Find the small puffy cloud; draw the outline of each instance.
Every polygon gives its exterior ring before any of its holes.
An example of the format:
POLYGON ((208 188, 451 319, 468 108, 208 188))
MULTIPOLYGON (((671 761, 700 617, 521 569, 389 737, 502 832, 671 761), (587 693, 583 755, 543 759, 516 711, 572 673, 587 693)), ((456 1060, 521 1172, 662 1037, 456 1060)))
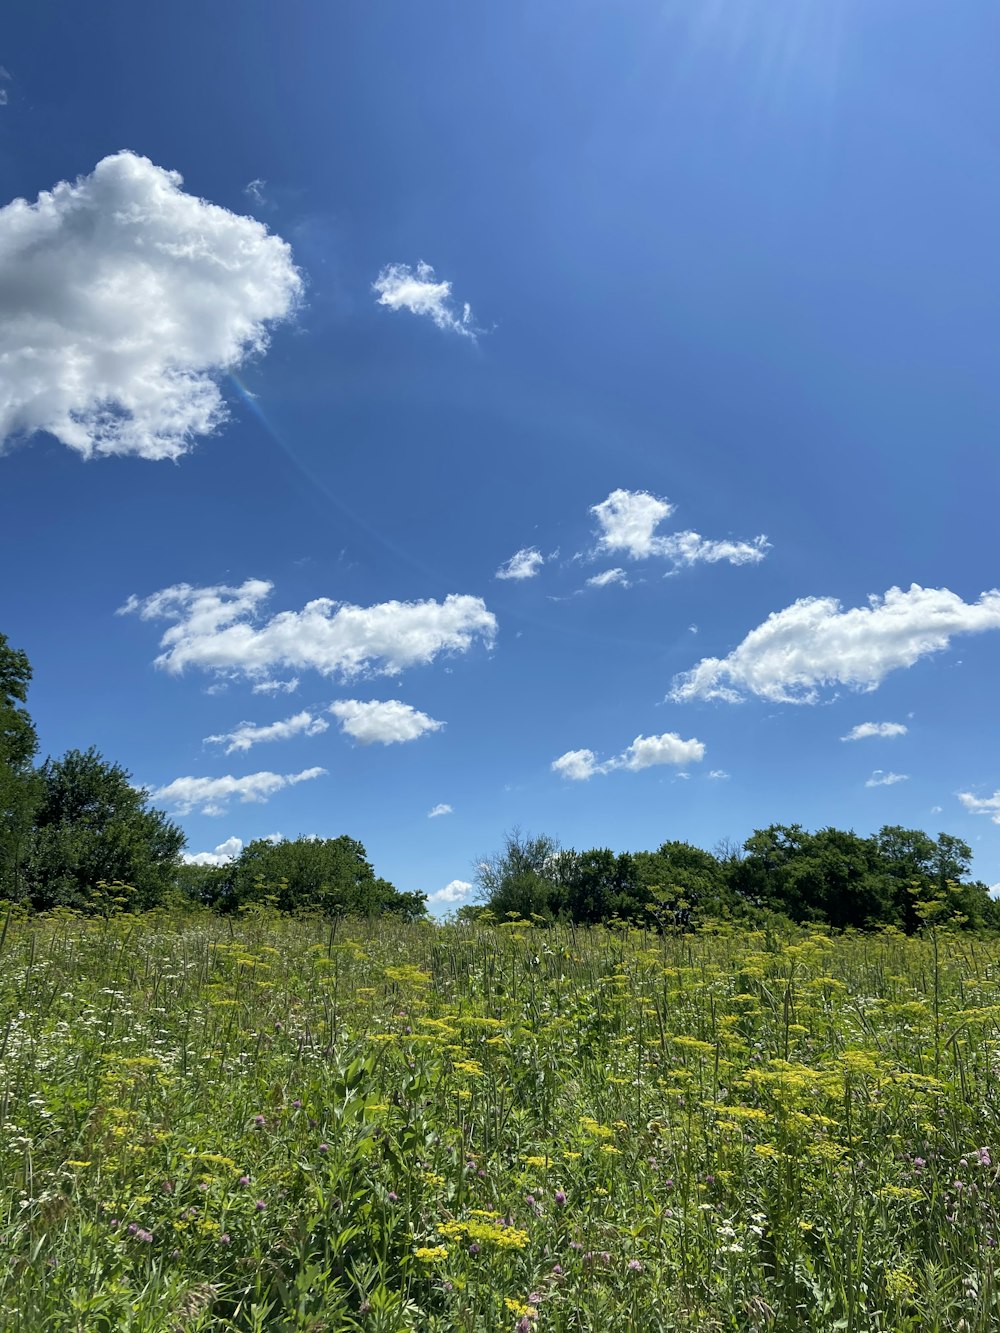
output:
POLYGON ((119 610, 118 614, 138 614, 142 620, 172 622, 160 638, 161 653, 155 665, 178 675, 189 666, 266 681, 274 670, 312 669, 322 674, 351 678, 366 674, 394 674, 407 667, 431 663, 441 653, 466 652, 477 639, 492 647, 498 623, 480 598, 450 593, 443 601, 389 602, 363 607, 322 598, 309 602, 301 611, 285 611, 261 620, 261 611, 274 586, 266 581, 250 579, 238 587, 175 585, 141 599, 133 596, 119 610))
POLYGON ((229 863, 238 857, 243 847, 243 843, 240 838, 233 836, 218 845, 212 852, 186 853, 182 855, 183 864, 202 866, 221 866, 229 863))
POLYGON ((753 695, 775 702, 816 703, 822 687, 840 685, 867 692, 876 689, 891 671, 912 666, 924 657, 947 649, 953 636, 1000 628, 1000 590, 985 591, 975 603, 967 603, 947 589, 926 589, 914 583, 906 592, 893 586, 883 596, 871 595, 868 606, 846 609, 834 598, 806 597, 771 615, 755 629, 725 658, 706 657, 688 672, 675 678, 669 697, 674 700, 719 699, 734 702, 753 695))
POLYGON ((599 549, 609 552, 623 552, 635 560, 662 553, 663 538, 655 535, 659 524, 674 512, 675 506, 666 501, 647 492, 619 489, 610 493, 604 501, 590 508, 599 523, 599 549))
POLYGON ((44 430, 84 456, 135 455, 148 459, 176 459, 222 423, 227 413, 216 379, 267 348, 269 326, 292 313, 304 288, 287 244, 254 218, 240 216, 183 191, 181 176, 132 153, 123 151, 100 161, 92 173, 42 193, 34 204, 18 198, 0 209, 0 361, 0 441, 44 430))
POLYGON ((1000 789, 988 797, 978 797, 971 793, 963 792, 959 794, 959 800, 968 812, 975 814, 989 815, 994 823, 1000 824, 1000 789))
POLYGON ((456 879, 441 889, 427 896, 429 903, 452 904, 459 903, 465 900, 472 891, 473 887, 472 883, 456 879))
POLYGON ((447 815, 453 813, 453 808, 450 804, 444 803, 439 803, 432 808, 428 813, 427 818, 435 818, 447 815))
POLYGON ((589 779, 596 773, 603 771, 602 766, 598 763, 596 754, 591 749, 580 749, 567 752, 551 763, 551 769, 567 779, 580 781, 589 779))
POLYGON ((909 776, 880 770, 875 770, 872 774, 866 781, 865 786, 869 788, 884 786, 889 786, 909 780, 909 776))
POLYGON ((648 492, 617 489, 590 510, 599 523, 598 550, 607 553, 620 552, 635 560, 657 556, 671 560, 676 567, 691 566, 699 562, 716 563, 723 561, 736 565, 756 563, 763 559, 770 545, 762 534, 751 541, 710 540, 693 531, 665 534, 658 531, 662 523, 674 513, 675 505, 648 492))
POLYGON ((228 776, 213 778, 187 776, 178 778, 165 785, 149 792, 151 800, 169 805, 177 814, 186 815, 196 808, 205 815, 218 815, 224 813, 231 799, 238 799, 242 802, 264 803, 273 795, 287 787, 325 775, 326 770, 320 767, 313 767, 296 774, 285 775, 264 771, 240 777, 228 776))
POLYGON ((426 733, 442 729, 445 724, 399 700, 373 701, 365 702, 351 699, 335 701, 328 710, 339 719, 343 731, 361 744, 380 743, 384 745, 413 741, 426 733))
POLYGON ((585 749, 567 752, 552 762, 551 769, 569 780, 584 781, 595 775, 623 769, 635 772, 649 767, 667 764, 681 765, 701 761, 705 752, 705 744, 695 739, 684 740, 675 733, 665 733, 658 736, 638 736, 620 755, 599 763, 593 750, 585 749))
POLYGON ((415 314, 429 317, 439 329, 455 332, 475 341, 478 331, 473 324, 471 308, 468 303, 464 303, 460 314, 455 311, 452 302, 452 284, 448 281, 437 281, 432 267, 421 260, 414 269, 405 264, 391 264, 384 267, 373 284, 373 290, 378 293, 378 304, 394 310, 407 310, 415 314))
POLYGON ((495 578, 502 580, 522 580, 531 578, 536 576, 544 562, 545 558, 540 551, 533 547, 527 547, 519 550, 496 570, 495 578))
POLYGON ((256 694, 273 694, 284 693, 289 694, 294 692, 298 689, 300 682, 298 677, 293 677, 285 680, 277 679, 268 679, 259 681, 252 686, 252 692, 256 694))
POLYGON ((289 739, 299 735, 312 736, 328 730, 329 724, 324 718, 315 716, 305 710, 286 719, 268 724, 259 725, 244 721, 230 733, 209 736, 204 739, 206 743, 226 744, 225 754, 248 751, 255 744, 289 739))
POLYGON ((907 734, 908 729, 905 724, 889 722, 866 722, 857 725, 847 734, 841 737, 841 741, 855 741, 871 737, 890 738, 907 734))
POLYGON ((604 571, 587 579, 586 586, 591 587, 605 587, 615 584, 619 584, 626 588, 630 586, 624 570, 616 567, 604 571))

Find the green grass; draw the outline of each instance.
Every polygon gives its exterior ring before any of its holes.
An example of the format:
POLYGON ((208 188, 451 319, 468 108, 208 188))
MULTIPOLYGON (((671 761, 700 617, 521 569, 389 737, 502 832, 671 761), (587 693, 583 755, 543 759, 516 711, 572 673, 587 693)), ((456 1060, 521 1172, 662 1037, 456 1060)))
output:
POLYGON ((234 1330, 516 1330, 909 1330, 975 1333, 1000 1327, 995 1248, 1000 1237, 1000 1080, 1000 943, 952 934, 774 938, 737 932, 665 939, 639 932, 387 923, 329 925, 259 916, 239 921, 152 914, 147 917, 10 919, 0 949, 0 1321, 3 1331, 234 1330))

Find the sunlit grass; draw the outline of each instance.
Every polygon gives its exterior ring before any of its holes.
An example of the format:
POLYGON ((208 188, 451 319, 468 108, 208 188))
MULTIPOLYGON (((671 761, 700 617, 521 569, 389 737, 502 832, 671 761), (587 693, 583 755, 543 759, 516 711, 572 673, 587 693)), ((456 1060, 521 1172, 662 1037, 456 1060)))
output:
POLYGON ((295 922, 262 915, 240 921, 152 914, 147 917, 10 919, 0 953, 0 1189, 2 1193, 0 1327, 12 1330, 595 1330, 989 1330, 999 1326, 995 1282, 1000 944, 966 936, 658 935, 513 926, 295 922))

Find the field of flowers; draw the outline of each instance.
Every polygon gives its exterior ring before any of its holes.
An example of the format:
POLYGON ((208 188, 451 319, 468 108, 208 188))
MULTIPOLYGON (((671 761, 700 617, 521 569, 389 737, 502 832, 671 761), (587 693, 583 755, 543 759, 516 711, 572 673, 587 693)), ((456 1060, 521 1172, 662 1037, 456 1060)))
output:
POLYGON ((231 1330, 335 1331, 760 1330, 983 1330, 1000 1328, 996 1267, 1000 1186, 993 1160, 1000 1109, 1000 943, 929 930, 922 938, 718 933, 673 937, 599 929, 298 922, 261 915, 234 923, 208 916, 8 919, 0 949, 0 1328, 16 1333, 231 1330))

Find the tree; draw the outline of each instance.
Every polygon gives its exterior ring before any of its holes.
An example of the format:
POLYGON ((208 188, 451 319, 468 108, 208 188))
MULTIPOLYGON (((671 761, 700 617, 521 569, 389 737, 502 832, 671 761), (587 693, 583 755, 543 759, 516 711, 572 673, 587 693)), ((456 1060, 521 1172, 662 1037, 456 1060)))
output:
POLYGON ((271 898, 281 911, 315 910, 329 916, 353 915, 372 916, 391 911, 410 920, 424 914, 425 895, 400 892, 386 880, 376 876, 362 844, 348 836, 326 839, 300 837, 275 843, 262 838, 249 843, 221 876, 213 877, 212 887, 217 895, 211 905, 226 912, 271 898))
POLYGON ((551 917, 557 914, 561 906, 561 894, 553 875, 556 863, 560 856, 558 842, 547 835, 522 834, 521 829, 516 828, 505 835, 504 847, 500 851, 480 859, 476 867, 476 882, 480 900, 498 919, 513 914, 526 918, 532 915, 551 917))
POLYGON ((663 843, 656 852, 640 852, 635 854, 636 871, 639 884, 651 895, 655 895, 654 911, 659 921, 684 926, 708 917, 722 917, 730 914, 735 904, 718 859, 711 853, 689 843, 675 840, 663 843))
POLYGON ((178 857, 185 840, 182 831, 162 812, 149 806, 146 793, 132 784, 131 774, 118 764, 108 763, 93 747, 85 751, 71 750, 60 760, 47 760, 40 771, 40 793, 28 869, 28 886, 32 905, 44 909, 61 904, 88 911, 94 906, 99 882, 120 882, 135 890, 127 905, 141 911, 159 904, 174 885, 178 857))
POLYGON ((0 896, 21 900, 25 895, 24 865, 29 843, 34 810, 38 797, 38 783, 32 767, 37 748, 37 737, 34 725, 25 705, 32 672, 27 655, 22 651, 11 648, 5 635, 0 634, 0 896))

